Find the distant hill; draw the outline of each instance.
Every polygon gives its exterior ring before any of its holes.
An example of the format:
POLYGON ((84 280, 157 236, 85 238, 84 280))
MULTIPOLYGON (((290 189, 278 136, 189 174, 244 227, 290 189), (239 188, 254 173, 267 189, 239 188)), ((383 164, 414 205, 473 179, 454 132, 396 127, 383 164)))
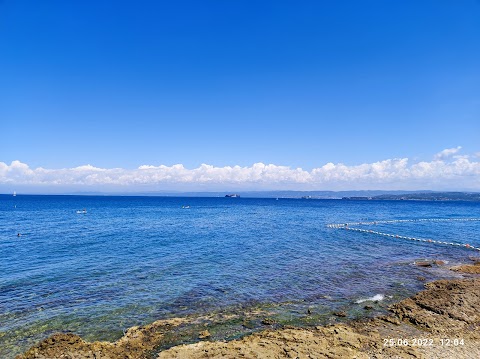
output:
POLYGON ((476 192, 415 192, 413 193, 406 193, 402 194, 394 193, 383 194, 372 196, 355 196, 343 197, 343 199, 348 200, 399 200, 422 201, 480 201, 480 193, 476 192))
MULTIPOLYGON (((406 200, 429 201, 480 201, 480 192, 438 192, 422 190, 423 191, 396 191, 374 190, 331 191, 242 191, 190 192, 173 192, 169 191, 141 192, 115 192, 111 193, 103 192, 80 192, 57 194, 55 195, 114 196, 151 196, 174 197, 222 197, 234 193, 239 197, 244 198, 283 198, 302 199, 306 200, 313 199, 332 199, 355 200, 406 200)), ((10 194, 0 195, 1 196, 12 196, 10 194)))
MULTIPOLYGON (((234 192, 239 194, 245 198, 287 198, 320 199, 341 199, 345 197, 369 197, 392 194, 395 195, 402 195, 412 193, 412 191, 394 191, 372 190, 363 190, 341 191, 284 191, 279 190, 275 191, 246 191, 234 192)), ((222 196, 226 194, 226 192, 222 192, 218 195, 222 196)), ((211 197, 214 193, 210 193, 211 197)), ((193 195, 190 193, 186 195, 193 195)))
POLYGON ((480 193, 476 192, 430 192, 426 193, 413 193, 400 195, 396 194, 387 194, 379 195, 372 198, 379 200, 412 200, 435 201, 480 201, 480 193))

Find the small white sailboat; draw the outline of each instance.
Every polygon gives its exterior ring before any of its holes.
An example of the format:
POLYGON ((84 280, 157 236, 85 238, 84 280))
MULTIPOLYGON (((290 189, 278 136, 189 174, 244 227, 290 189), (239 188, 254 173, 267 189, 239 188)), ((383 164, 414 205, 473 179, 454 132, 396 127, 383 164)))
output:
POLYGON ((13 192, 13 197, 17 196, 16 195, 16 191, 13 192))

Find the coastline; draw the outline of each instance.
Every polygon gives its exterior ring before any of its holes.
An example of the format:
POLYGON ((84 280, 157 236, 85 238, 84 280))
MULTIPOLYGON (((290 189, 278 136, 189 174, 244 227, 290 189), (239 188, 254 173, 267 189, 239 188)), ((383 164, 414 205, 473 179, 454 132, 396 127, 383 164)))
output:
MULTIPOLYGON (((424 290, 391 306, 390 314, 367 319, 353 320, 346 323, 308 328, 286 327, 266 330, 229 341, 209 341, 210 335, 207 327, 202 327, 202 320, 188 318, 177 318, 157 321, 146 326, 129 328, 117 342, 85 342, 79 336, 69 333, 54 334, 15 358, 17 359, 76 358, 80 359, 93 358, 235 358, 239 357, 256 358, 299 357, 334 358, 480 358, 480 272, 480 260, 474 264, 449 268, 458 273, 464 273, 465 278, 434 281, 426 284, 424 290), (169 335, 178 329, 192 324, 198 335, 197 341, 169 347, 169 335)), ((235 318, 216 313, 216 320, 230 320, 235 318)), ((257 316, 262 313, 251 313, 257 316)))

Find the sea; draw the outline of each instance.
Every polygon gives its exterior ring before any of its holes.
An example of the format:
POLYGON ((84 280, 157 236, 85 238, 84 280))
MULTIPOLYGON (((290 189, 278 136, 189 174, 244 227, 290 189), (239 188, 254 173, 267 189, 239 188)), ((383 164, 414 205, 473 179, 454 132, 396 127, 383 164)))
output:
MULTIPOLYGON (((332 323, 387 312, 389 304, 407 297, 423 288, 425 281, 459 276, 444 267, 469 261, 468 256, 480 256, 479 252, 466 247, 418 241, 329 227, 330 224, 361 223, 349 226, 407 237, 480 246, 480 203, 448 201, 378 201, 284 198, 196 198, 176 197, 0 195, 0 358, 12 358, 55 332, 73 332, 88 340, 118 340, 130 326, 147 324, 156 320, 177 317, 200 317, 212 313, 267 313, 271 322, 252 316, 247 323, 240 319, 216 326, 210 323, 213 339, 231 339, 272 326, 295 325, 306 326, 332 323), (428 267, 416 266, 416 261, 443 261, 428 267), (343 311, 346 317, 334 314, 343 311)), ((185 334, 170 345, 198 340, 185 334)))

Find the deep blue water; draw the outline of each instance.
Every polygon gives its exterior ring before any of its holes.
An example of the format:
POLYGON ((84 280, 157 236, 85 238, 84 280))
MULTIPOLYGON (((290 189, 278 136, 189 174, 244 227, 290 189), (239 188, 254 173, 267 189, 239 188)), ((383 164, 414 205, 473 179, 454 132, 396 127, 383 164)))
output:
MULTIPOLYGON (((424 284, 413 278, 419 275, 436 275, 410 264, 420 258, 460 261, 479 253, 466 249, 394 239, 329 228, 325 224, 366 220, 480 217, 480 203, 453 202, 374 201, 224 198, 107 197, 97 196, 19 196, 0 196, 0 357, 10 357, 53 332, 71 330, 90 340, 118 338, 123 329, 162 318, 197 313, 255 303, 284 303, 295 301, 330 309, 378 294, 387 296, 406 295, 420 289, 424 284), (76 214, 85 207, 88 214, 76 214)), ((480 222, 411 223, 380 225, 375 229, 405 235, 468 243, 480 247, 480 222)))

